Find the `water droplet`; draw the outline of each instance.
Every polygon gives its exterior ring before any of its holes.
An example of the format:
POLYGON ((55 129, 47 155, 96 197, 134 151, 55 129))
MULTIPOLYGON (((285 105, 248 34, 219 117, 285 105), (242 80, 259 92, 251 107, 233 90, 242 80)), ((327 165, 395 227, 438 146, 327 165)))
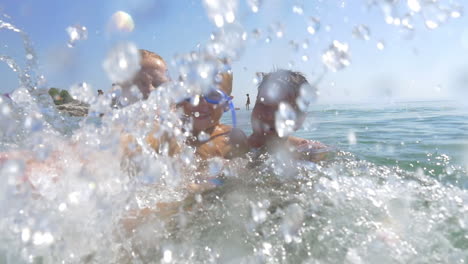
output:
POLYGON ((224 164, 223 159, 219 158, 220 157, 217 157, 210 159, 208 163, 208 171, 210 176, 213 177, 219 176, 221 174, 223 167, 224 169, 224 164))
POLYGON ((301 206, 297 204, 290 204, 286 209, 282 220, 281 229, 286 243, 296 242, 300 242, 299 231, 301 227, 304 220, 304 212, 301 206))
POLYGON ((292 9, 293 13, 295 13, 299 15, 302 15, 303 13, 303 7, 300 5, 293 5, 292 9))
POLYGON ((302 112, 307 112, 309 107, 310 103, 315 102, 317 99, 317 88, 314 87, 309 84, 303 84, 300 88, 299 96, 297 97, 296 102, 299 108, 302 112))
POLYGON ((269 207, 270 203, 268 200, 264 200, 266 201, 259 202, 253 203, 255 202, 250 202, 251 212, 252 220, 256 223, 264 223, 267 218, 267 210, 265 210, 269 207))
POLYGON ((303 60, 301 61, 307 62, 308 60, 309 59, 307 55, 302 55, 301 59, 303 60))
POLYGON ((376 45, 379 50, 383 50, 385 47, 385 45, 383 41, 379 41, 376 45))
POLYGON ((266 42, 267 44, 271 42, 271 38, 269 37, 268 36, 265 40, 265 44, 266 42))
POLYGON ((302 44, 302 48, 304 49, 308 49, 309 45, 309 40, 307 39, 303 41, 302 44))
POLYGON ((320 28, 320 20, 317 18, 313 17, 309 17, 307 24, 307 29, 308 33, 314 35, 320 28))
POLYGON ((290 40, 289 43, 289 45, 294 52, 297 52, 299 49, 299 44, 296 42, 292 40, 290 40))
POLYGON ((109 29, 110 31, 121 32, 131 32, 134 30, 135 26, 133 19, 131 15, 123 11, 116 11, 111 17, 109 23, 109 29))
POLYGON ((270 33, 278 38, 282 38, 284 35, 284 27, 281 23, 277 22, 272 24, 271 24, 269 28, 270 33))
POLYGON ((33 244, 37 246, 47 246, 53 243, 54 242, 54 238, 50 232, 43 232, 45 233, 39 232, 35 232, 33 236, 33 244))
POLYGON ((70 94, 73 98, 73 99, 77 100, 81 102, 90 103, 94 101, 95 99, 95 92, 90 85, 84 82, 76 85, 73 85, 70 89, 70 94))
POLYGON ((421 9, 421 5, 419 1, 420 0, 407 0, 407 4, 409 9, 416 13, 420 11, 421 9))
POLYGON ((370 39, 370 31, 368 27, 364 25, 357 25, 353 30, 353 36, 359 39, 368 40, 370 39))
POLYGON ((199 133, 198 138, 199 141, 202 142, 208 141, 210 139, 210 135, 209 134, 202 131, 202 132, 199 133))
POLYGON ((216 26, 221 28, 227 24, 233 23, 235 21, 237 8, 238 4, 237 0, 203 0, 203 4, 207 13, 208 17, 214 22, 216 26))
POLYGON ((30 60, 34 59, 34 58, 33 54, 28 53, 26 56, 27 59, 30 60))
POLYGON ((348 45, 335 40, 330 46, 329 49, 324 52, 322 56, 322 61, 329 69, 333 71, 337 71, 342 69, 350 65, 350 60, 348 52, 348 45))
POLYGON ((261 0, 247 0, 247 3, 253 13, 257 13, 259 11, 261 3, 261 0))
POLYGON ((258 39, 261 37, 261 31, 258 29, 254 29, 251 34, 253 38, 258 39))
POLYGON ((66 210, 67 208, 67 207, 66 203, 60 203, 59 207, 58 208, 60 212, 62 212, 66 210))
POLYGON ((29 228, 23 228, 21 234, 21 238, 24 243, 28 242, 30 240, 31 236, 31 232, 29 228))
POLYGON ((436 22, 432 20, 427 20, 426 19, 425 24, 428 29, 435 29, 439 27, 439 24, 436 22))
POLYGON ((206 51, 211 55, 215 57, 222 58, 227 58, 233 60, 239 58, 243 52, 245 47, 246 33, 244 29, 241 24, 235 23, 225 25, 221 30, 212 35, 215 37, 208 43, 206 47, 206 51))
POLYGON ((67 45, 71 48, 75 46, 77 41, 79 41, 86 40, 88 37, 88 32, 86 27, 85 26, 77 25, 75 26, 70 26, 66 28, 69 38, 67 45))
POLYGON ((351 145, 355 145, 357 143, 357 139, 356 135, 354 131, 349 131, 348 133, 347 140, 348 138, 348 143, 351 145))
POLYGON ((168 250, 164 250, 163 257, 163 261, 164 263, 168 263, 172 262, 172 251, 168 250))
POLYGON ((130 43, 121 43, 111 49, 103 63, 103 67, 107 74, 110 80, 115 83, 119 83, 131 80, 135 74, 139 71, 140 67, 140 56, 137 48, 134 44, 130 43))
POLYGON ((275 114, 275 125, 276 133, 277 131, 279 137, 286 137, 292 134, 296 129, 296 113, 292 107, 288 104, 284 102, 280 102, 277 112, 275 114))

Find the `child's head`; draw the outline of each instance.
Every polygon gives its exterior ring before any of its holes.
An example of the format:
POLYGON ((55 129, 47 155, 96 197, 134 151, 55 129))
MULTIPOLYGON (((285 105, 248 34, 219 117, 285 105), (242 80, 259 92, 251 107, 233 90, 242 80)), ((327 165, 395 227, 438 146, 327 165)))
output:
POLYGON ((183 106, 184 113, 188 116, 192 117, 193 121, 193 128, 194 132, 204 131, 217 125, 223 113, 228 106, 227 99, 232 99, 231 95, 232 89, 232 82, 233 78, 232 73, 224 72, 219 74, 220 80, 217 85, 217 89, 213 90, 209 93, 198 97, 199 100, 197 105, 193 105, 192 102, 185 101, 178 105, 183 106))
POLYGON ((275 115, 278 110, 280 103, 287 103, 295 112, 296 116, 295 125, 295 129, 298 129, 302 124, 306 115, 300 108, 297 102, 297 100, 300 95, 301 88, 304 85, 308 85, 308 82, 302 73, 285 70, 277 70, 263 76, 263 78, 258 88, 258 93, 255 105, 253 109, 251 119, 253 132, 258 135, 273 136, 279 137, 275 127, 275 115))

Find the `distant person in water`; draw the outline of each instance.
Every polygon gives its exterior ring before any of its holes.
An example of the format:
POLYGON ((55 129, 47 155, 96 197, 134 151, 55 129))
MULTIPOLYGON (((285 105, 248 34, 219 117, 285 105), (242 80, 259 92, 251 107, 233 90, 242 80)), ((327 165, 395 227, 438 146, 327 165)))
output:
POLYGON ((258 88, 258 93, 251 117, 252 128, 253 132, 248 141, 251 148, 273 153, 277 151, 284 150, 288 150, 293 158, 298 159, 314 161, 318 161, 324 159, 325 155, 328 151, 328 147, 319 142, 295 137, 283 133, 279 133, 276 127, 276 114, 280 109, 280 105, 286 109, 291 109, 292 113, 295 118, 292 130, 295 131, 301 127, 306 117, 307 113, 302 110, 298 101, 302 87, 310 86, 307 80, 302 73, 285 70, 278 70, 264 75, 262 80, 258 88))
POLYGON ((247 98, 246 105, 246 110, 250 110, 250 99, 249 94, 246 94, 247 98))

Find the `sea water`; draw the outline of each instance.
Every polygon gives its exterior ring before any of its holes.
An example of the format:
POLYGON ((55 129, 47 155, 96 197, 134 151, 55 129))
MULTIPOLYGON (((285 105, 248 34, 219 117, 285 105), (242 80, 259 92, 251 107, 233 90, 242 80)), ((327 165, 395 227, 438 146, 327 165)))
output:
MULTIPOLYGON (((151 162, 156 168, 146 169, 148 160, 142 157, 140 167, 147 175, 142 178, 129 178, 113 154, 106 152, 111 142, 89 142, 102 152, 93 155, 92 168, 82 168, 70 153, 67 170, 59 175, 68 179, 47 183, 42 198, 9 183, 2 190, 2 239, 4 263, 33 262, 57 263, 62 261, 80 263, 127 262, 142 263, 377 263, 464 263, 468 258, 468 205, 466 162, 467 141, 464 131, 468 125, 465 108, 451 101, 433 102, 407 102, 376 105, 315 105, 310 111, 305 126, 296 136, 320 141, 335 148, 335 155, 325 162, 315 164, 286 160, 276 155, 260 156, 261 163, 245 157, 224 164, 214 160, 210 165, 212 170, 222 171, 226 176, 226 184, 204 194, 188 198, 185 192, 172 185, 163 184, 166 188, 157 187, 164 177, 159 171, 170 168, 171 161, 161 157, 151 162), (163 201, 183 202, 167 210, 161 210, 138 225, 133 232, 125 231, 120 223, 136 208, 163 201)), ((239 127, 249 134, 251 111, 236 111, 239 127)), ((63 115, 63 121, 71 126, 61 134, 83 133, 74 117, 63 115)), ((15 173, 11 163, 2 167, 2 178, 7 181, 15 173)), ((80 123, 88 134, 97 122, 80 123)), ((225 114, 222 121, 229 123, 230 115, 225 114)), ((81 146, 80 152, 89 153, 90 149, 81 146)), ((181 174, 176 170, 172 170, 172 175, 181 174)))
MULTIPOLYGON (((304 127, 294 135, 320 141, 332 147, 333 153, 326 161, 318 163, 293 161, 282 153, 263 155, 253 152, 244 157, 228 161, 213 159, 204 164, 197 162, 192 149, 187 148, 176 158, 171 158, 164 149, 157 155, 143 142, 157 116, 164 119, 164 129, 172 132, 181 142, 186 136, 182 124, 168 111, 167 94, 155 92, 148 100, 117 110, 107 109, 109 99, 82 94, 93 110, 88 117, 72 117, 57 111, 48 95, 35 87, 33 62, 22 69, 10 56, 0 56, 19 75, 20 87, 11 94, 12 99, 0 97, 1 151, 16 154, 15 158, 1 159, 0 212, 0 263, 346 263, 464 263, 468 261, 468 218, 466 108, 450 101, 343 105, 333 104, 312 105, 304 127), (221 175, 225 177, 225 184, 202 194, 188 195, 185 185, 201 177, 221 175), (122 154, 121 134, 131 134, 137 143, 129 146, 130 150, 140 147, 142 153, 129 158, 122 154), (152 208, 154 212, 140 221, 134 216, 143 208, 152 208), (199 175, 198 166, 208 167, 203 175, 199 175), (107 113, 99 119, 100 111, 107 113)), ((240 41, 242 35, 235 26, 225 31, 210 45, 224 47, 218 55, 237 57, 240 49, 231 38, 240 41)), ((337 70, 349 66, 347 45, 336 41, 325 53, 324 64, 337 70)), ((238 127, 250 134, 250 111, 236 111, 238 127)), ((181 58, 188 70, 196 70, 200 62, 189 55, 181 58)), ((233 20, 231 15, 217 19, 219 10, 209 9, 217 26, 233 20)), ((22 34, 25 44, 26 57, 35 57, 26 34, 22 34)), ((372 1, 388 10, 396 2, 372 1)), ((1 23, 2 28, 22 32, 10 24, 1 23)), ((252 10, 258 10, 260 1, 249 1, 252 10)), ((221 6, 226 14, 234 13, 231 6, 221 6)), ((196 88, 201 83, 196 77, 190 85, 196 88)), ((418 1, 407 1, 416 10, 418 1)), ((229 124, 231 116, 225 115, 222 120, 229 124)), ((391 12, 386 12, 386 18, 391 18, 391 12)))

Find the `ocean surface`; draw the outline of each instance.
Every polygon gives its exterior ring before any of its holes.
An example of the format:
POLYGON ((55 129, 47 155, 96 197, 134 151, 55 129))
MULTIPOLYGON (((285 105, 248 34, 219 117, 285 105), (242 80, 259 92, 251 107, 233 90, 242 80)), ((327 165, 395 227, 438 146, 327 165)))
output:
MULTIPOLYGON (((186 151, 178 158, 142 154, 125 163, 116 152, 119 148, 118 133, 111 129, 113 121, 122 124, 135 136, 142 135, 140 119, 154 116, 147 107, 135 108, 136 112, 124 109, 100 118, 95 115, 85 118, 70 117, 55 111, 48 95, 36 95, 37 100, 20 93, 12 96, 16 102, 2 102, 3 151, 27 150, 42 161, 37 164, 23 164, 20 157, 2 164, 1 173, 4 184, 0 192, 1 263, 191 263, 466 263, 468 259, 468 177, 466 171, 468 156, 467 132, 468 127, 467 108, 450 101, 397 103, 377 105, 359 104, 316 105, 311 108, 306 123, 296 136, 321 141, 335 150, 328 160, 317 164, 292 160, 282 154, 262 155, 250 154, 246 157, 226 162, 219 159, 208 160, 201 174, 190 151, 186 151), (199 177, 212 177, 221 174, 225 177, 225 184, 202 194, 191 196, 184 191, 184 182, 199 177), (141 218, 134 216, 142 208, 151 208, 154 213, 141 218), (27 172, 35 188, 20 181, 27 172), (61 169, 53 169, 58 158, 53 153, 61 153, 59 159, 61 169), (26 168, 33 165, 37 166, 31 172, 26 168)), ((239 128, 250 134, 250 111, 240 110, 236 112, 239 128)), ((226 113, 221 120, 226 123, 232 122, 226 113)))
MULTIPOLYGON (((405 170, 414 171, 422 170, 426 174, 439 180, 456 184, 466 189, 467 185, 468 175, 458 175, 454 178, 450 176, 453 171, 468 166, 468 106, 454 101, 410 101, 410 102, 342 104, 322 104, 312 106, 308 114, 303 128, 296 132, 295 136, 322 142, 339 150, 349 152, 361 159, 383 166, 397 166, 405 170)), ((238 126, 249 135, 251 132, 250 111, 242 109, 237 111, 238 126)), ((223 122, 231 124, 231 116, 226 113, 223 117, 223 122)))

